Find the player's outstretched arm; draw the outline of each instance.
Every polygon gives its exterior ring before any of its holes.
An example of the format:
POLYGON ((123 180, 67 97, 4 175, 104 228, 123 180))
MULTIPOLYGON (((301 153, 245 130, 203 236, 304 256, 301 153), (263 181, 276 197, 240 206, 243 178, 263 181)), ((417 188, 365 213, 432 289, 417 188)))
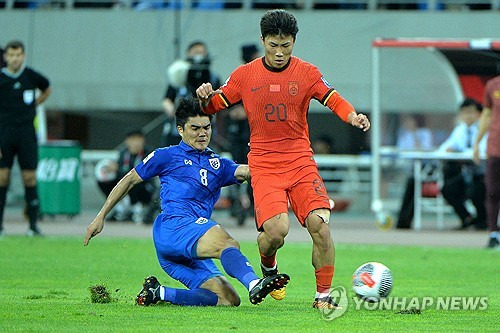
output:
POLYGON ((210 100, 213 96, 213 95, 223 92, 219 89, 217 90, 213 90, 211 83, 204 83, 199 87, 197 88, 196 93, 199 101, 202 108, 206 108, 209 104, 210 100))
POLYGON ((127 195, 130 190, 137 184, 143 181, 134 168, 123 177, 113 189, 107 198, 103 206, 97 215, 89 226, 88 226, 86 235, 84 241, 84 246, 87 246, 91 238, 95 236, 100 233, 103 229, 104 225, 104 220, 106 216, 111 210, 121 199, 127 195))
POLYGON ((348 118, 348 122, 353 126, 361 129, 366 132, 367 131, 368 131, 371 125, 369 120, 368 120, 367 116, 361 113, 357 114, 357 113, 353 111, 354 112, 349 113, 348 118))

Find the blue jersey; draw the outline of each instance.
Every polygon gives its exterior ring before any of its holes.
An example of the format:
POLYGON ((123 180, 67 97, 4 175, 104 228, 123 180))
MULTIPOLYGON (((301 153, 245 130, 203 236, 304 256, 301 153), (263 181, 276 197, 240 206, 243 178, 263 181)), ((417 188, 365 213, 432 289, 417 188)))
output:
POLYGON ((196 218, 203 217, 209 219, 213 211, 213 207, 220 195, 220 191, 222 187, 238 183, 233 174, 239 165, 228 159, 220 157, 208 148, 201 152, 182 142, 178 145, 157 149, 149 155, 135 167, 136 172, 145 181, 155 176, 159 176, 161 183, 160 199, 164 219, 192 217, 196 218))

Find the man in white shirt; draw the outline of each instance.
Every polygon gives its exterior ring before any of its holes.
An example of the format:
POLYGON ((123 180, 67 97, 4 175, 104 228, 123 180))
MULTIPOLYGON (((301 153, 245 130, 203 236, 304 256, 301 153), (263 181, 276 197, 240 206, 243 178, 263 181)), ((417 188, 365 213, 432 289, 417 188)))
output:
MULTIPOLYGON (((484 172, 484 165, 475 165, 472 161, 468 162, 460 161, 450 161, 443 167, 444 185, 441 191, 443 196, 448 203, 453 207, 455 212, 461 220, 461 224, 457 229, 464 230, 473 225, 477 229, 484 230, 486 226, 485 195, 484 172), (476 210, 476 214, 474 218, 467 209, 464 204, 467 199, 471 200, 476 210)), ((479 121, 482 110, 482 105, 477 101, 468 97, 460 106, 460 123, 456 125, 449 137, 439 148, 440 151, 455 152, 471 152, 471 157, 473 150, 475 141, 478 133, 479 121)), ((486 135, 480 143, 480 150, 483 155, 486 150, 486 135)))

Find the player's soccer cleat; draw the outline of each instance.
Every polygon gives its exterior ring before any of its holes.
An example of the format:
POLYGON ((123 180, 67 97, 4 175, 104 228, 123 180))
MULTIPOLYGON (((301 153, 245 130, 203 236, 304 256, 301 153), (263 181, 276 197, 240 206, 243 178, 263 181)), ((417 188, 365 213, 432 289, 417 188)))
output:
POLYGON ((277 274, 271 276, 265 277, 259 280, 259 281, 249 292, 249 299, 252 304, 258 304, 263 301, 266 296, 273 291, 282 288, 289 282, 290 278, 287 274, 277 274))
POLYGON ((500 243, 497 237, 490 237, 487 247, 488 248, 499 249, 500 247, 500 243))
MULTIPOLYGON (((284 286, 281 288, 273 291, 268 294, 274 299, 277 300, 282 300, 285 298, 286 294, 286 287, 284 286)), ((275 275, 279 274, 279 272, 276 265, 276 268, 272 270, 265 270, 261 263, 261 268, 263 276, 264 277, 272 276, 275 275)))
POLYGON ((155 304, 161 300, 160 295, 160 289, 161 285, 155 276, 150 276, 144 279, 143 288, 139 293, 136 298, 136 305, 147 306, 151 304, 155 304))
POLYGON ((322 309, 343 309, 338 304, 334 302, 332 298, 329 296, 321 298, 315 298, 315 299, 312 306, 313 308, 322 309))
POLYGON ((41 231, 38 227, 34 227, 32 228, 30 227, 26 232, 26 236, 31 237, 39 237, 43 236, 42 232, 41 231))

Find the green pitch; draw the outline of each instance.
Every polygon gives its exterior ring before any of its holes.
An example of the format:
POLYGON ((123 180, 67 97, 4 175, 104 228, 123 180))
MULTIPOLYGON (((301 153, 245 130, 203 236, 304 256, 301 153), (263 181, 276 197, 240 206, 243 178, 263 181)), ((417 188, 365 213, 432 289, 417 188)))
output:
MULTIPOLYGON (((22 237, 6 237, 0 240, 0 331, 79 331, 99 332, 104 331, 223 332, 265 332, 382 331, 474 331, 481 332, 498 330, 500 266, 499 252, 477 249, 352 245, 338 245, 334 284, 346 287, 350 301, 348 311, 337 319, 326 321, 318 311, 311 308, 315 287, 313 270, 310 263, 311 244, 288 244, 279 253, 280 269, 292 276, 285 300, 279 302, 268 297, 259 307, 249 304, 246 290, 235 280, 230 278, 243 300, 240 308, 202 308, 159 305, 146 308, 135 306, 134 299, 145 276, 155 274, 163 284, 183 288, 180 284, 167 277, 157 263, 152 241, 147 239, 118 239, 99 236, 85 249, 80 238, 54 238, 30 239, 22 237), (395 279, 391 297, 488 296, 488 309, 481 311, 447 311, 430 308, 419 314, 402 314, 392 310, 356 310, 351 289, 351 273, 361 264, 368 261, 379 261, 391 268, 395 279), (108 304, 91 304, 88 287, 101 283, 106 285, 114 301, 108 304)), ((258 253, 255 243, 243 243, 241 247, 254 266, 258 268, 258 253)))

